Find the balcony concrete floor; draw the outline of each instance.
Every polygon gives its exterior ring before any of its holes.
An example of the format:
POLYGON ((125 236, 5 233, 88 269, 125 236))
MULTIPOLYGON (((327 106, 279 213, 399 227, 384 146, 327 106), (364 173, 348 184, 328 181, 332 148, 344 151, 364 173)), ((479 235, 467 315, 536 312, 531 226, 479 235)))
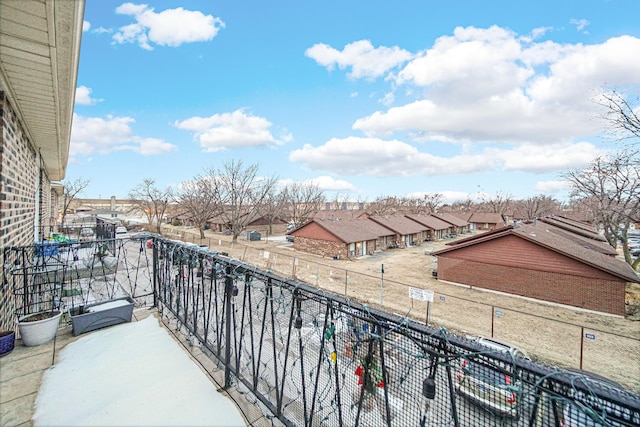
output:
MULTIPOLYGON (((0 426, 7 427, 19 426, 24 427, 33 425, 32 418, 34 411, 34 404, 38 394, 44 372, 52 366, 61 349, 82 336, 74 337, 70 326, 59 329, 54 341, 35 347, 25 347, 20 340, 16 340, 14 351, 0 358, 0 426)), ((134 311, 132 321, 139 321, 156 312, 151 310, 144 309, 134 311)))
MULTIPOLYGON (((0 358, 0 427, 25 427, 33 425, 34 405, 41 385, 44 372, 54 364, 61 350, 68 344, 88 334, 73 337, 71 326, 59 329, 55 340, 49 343, 34 347, 25 347, 20 340, 16 340, 14 351, 0 358)), ((196 347, 189 349, 189 343, 184 337, 172 334, 173 338, 184 348, 189 357, 207 373, 213 384, 217 386, 219 391, 230 397, 238 404, 248 424, 257 427, 269 426, 273 423, 262 414, 255 403, 249 402, 233 387, 227 390, 219 388, 223 381, 223 373, 203 352, 199 351, 196 347)), ((132 321, 139 321, 151 316, 161 317, 156 309, 143 308, 133 311, 132 321)))

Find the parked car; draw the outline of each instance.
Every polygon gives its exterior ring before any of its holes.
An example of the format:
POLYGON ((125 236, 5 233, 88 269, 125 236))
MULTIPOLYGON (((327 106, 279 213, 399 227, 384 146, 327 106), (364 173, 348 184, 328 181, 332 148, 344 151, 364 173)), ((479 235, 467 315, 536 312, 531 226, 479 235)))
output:
POLYGON ((125 238, 129 237, 126 227, 121 226, 117 226, 115 230, 115 237, 116 239, 121 238, 125 238))
POLYGON ((94 236, 94 232, 92 228, 85 227, 80 229, 80 240, 83 241, 91 240, 94 236))
MULTIPOLYGON (((571 401, 564 403, 564 407, 560 413, 560 426, 565 427, 622 427, 623 425, 638 425, 640 421, 637 416, 633 419, 631 412, 627 410, 612 410, 609 407, 609 414, 605 413, 603 408, 598 406, 598 400, 593 393, 594 387, 602 387, 612 389, 624 390, 623 386, 616 382, 600 375, 587 371, 576 369, 567 371, 571 378, 571 382, 576 389, 582 388, 590 391, 586 395, 593 403, 590 405, 571 401), (623 424, 615 419, 621 419, 626 422, 623 424)), ((585 397, 585 393, 576 390, 576 394, 585 397)))
MULTIPOLYGON (((488 361, 469 357, 462 360, 456 376, 457 381, 455 385, 457 393, 492 412, 515 419, 519 417, 516 393, 514 391, 519 385, 514 377, 509 373, 509 369, 492 366, 488 361)), ((516 358, 530 359, 525 351, 509 343, 491 338, 481 337, 468 337, 478 343, 488 348, 488 353, 497 351, 507 353, 516 358)))

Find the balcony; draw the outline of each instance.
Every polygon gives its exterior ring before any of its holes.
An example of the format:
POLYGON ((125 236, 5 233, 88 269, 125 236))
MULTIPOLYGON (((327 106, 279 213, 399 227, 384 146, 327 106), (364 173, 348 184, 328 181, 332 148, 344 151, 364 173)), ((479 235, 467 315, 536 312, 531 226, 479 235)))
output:
MULTIPOLYGON (((220 389, 233 396, 248 425, 379 425, 396 426, 419 425, 521 425, 556 426, 571 420, 584 424, 595 416, 601 424, 611 421, 627 427, 640 424, 640 397, 609 383, 594 380, 579 373, 562 371, 483 346, 476 342, 413 321, 281 276, 218 253, 156 236, 141 236, 134 238, 59 245, 55 251, 34 247, 5 249, 5 275, 16 294, 16 314, 22 314, 54 307, 65 309, 128 295, 135 299, 134 321, 153 315, 171 332, 220 389), (473 372, 491 373, 479 376, 473 372)), ((53 343, 30 349, 19 346, 2 363, 2 410, 23 401, 24 409, 15 409, 11 414, 27 413, 20 420, 29 420, 28 412, 38 389, 38 375, 58 359, 60 348, 80 339, 127 326, 121 325, 72 337, 67 324, 53 343), (10 383, 26 390, 5 401, 5 386, 10 383)))

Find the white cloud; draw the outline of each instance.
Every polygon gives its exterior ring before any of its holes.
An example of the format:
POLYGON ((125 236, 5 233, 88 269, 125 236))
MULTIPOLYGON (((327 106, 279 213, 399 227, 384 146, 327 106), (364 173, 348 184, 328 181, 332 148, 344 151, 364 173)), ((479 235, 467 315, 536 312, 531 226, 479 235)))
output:
POLYGON ((591 99, 603 85, 619 86, 637 83, 637 77, 640 70, 640 55, 627 55, 640 49, 640 39, 629 36, 612 38, 600 44, 588 45, 561 45, 547 41, 537 43, 505 29, 495 26, 487 29, 456 28, 453 35, 438 38, 432 47, 414 58, 394 78, 395 83, 411 89, 416 88, 417 99, 404 105, 379 111, 355 121, 353 128, 362 131, 369 136, 388 136, 396 132, 408 132, 420 140, 438 139, 452 142, 533 143, 540 145, 551 145, 600 132, 603 125, 594 119, 602 113, 591 99))
POLYGON ((531 33, 531 36, 533 40, 537 39, 541 37, 554 28, 550 27, 537 27, 539 28, 534 28, 531 33))
POLYGON ((292 133, 285 129, 280 133, 279 139, 283 142, 285 143, 292 142, 294 138, 292 133))
POLYGON ((190 11, 182 8, 168 9, 158 13, 146 5, 138 5, 131 3, 124 3, 116 9, 117 13, 135 17, 136 22, 122 27, 114 34, 113 39, 117 44, 137 42, 142 49, 153 50, 152 43, 162 46, 178 47, 184 43, 211 41, 225 25, 223 21, 210 15, 205 15, 199 11, 190 11))
POLYGON ((277 146, 292 138, 290 133, 285 132, 282 139, 276 139, 269 129, 272 125, 267 119, 247 114, 240 109, 230 113, 215 114, 209 117, 194 117, 173 123, 177 128, 194 132, 194 137, 199 143, 205 152, 214 152, 236 147, 277 146))
POLYGON ((379 101, 380 103, 386 106, 388 106, 392 105, 395 100, 395 97, 393 93, 391 92, 386 94, 385 94, 383 98, 379 101))
MULTIPOLYGON (((513 87, 523 83, 533 72, 515 62, 523 48, 513 32, 493 25, 488 29, 467 28, 457 27, 453 36, 443 36, 437 39, 432 48, 413 60, 398 74, 397 83, 408 83, 424 87, 435 84, 446 84, 452 82, 457 84, 475 82, 475 85, 466 85, 464 92, 472 89, 472 96, 509 92, 513 87)), ((447 90, 454 89, 453 84, 447 90)))
POLYGON ((546 146, 526 145, 522 145, 510 150, 497 150, 489 149, 486 153, 493 153, 503 161, 503 170, 508 171, 524 171, 536 173, 542 173, 566 170, 576 168, 582 168, 588 165, 594 159, 603 153, 592 144, 584 142, 573 144, 558 144, 546 146))
POLYGON ((146 156, 148 156, 173 152, 177 150, 176 146, 159 139, 153 138, 136 138, 137 146, 132 150, 146 156))
POLYGON ((420 176, 465 174, 490 171, 516 171, 534 173, 552 172, 585 166, 600 153, 593 145, 585 142, 576 144, 565 143, 541 148, 534 145, 526 145, 509 148, 485 147, 482 151, 476 152, 465 146, 459 154, 454 154, 447 157, 434 155, 427 152, 422 152, 412 145, 396 140, 386 140, 371 138, 348 137, 343 139, 335 138, 318 147, 307 145, 290 153, 289 161, 297 162, 312 170, 323 170, 345 176, 369 175, 381 177, 398 176, 420 176))
MULTIPOLYGON (((590 23, 588 20, 584 19, 572 19, 571 18, 570 23, 576 26, 576 30, 580 32, 582 32, 590 23)), ((588 31, 584 31, 585 34, 588 34, 588 31)))
POLYGON ((313 170, 326 170, 337 174, 350 176, 359 175, 368 175, 381 177, 394 176, 404 176, 469 173, 483 170, 496 165, 496 160, 489 156, 479 155, 462 155, 449 158, 435 156, 428 153, 419 152, 415 147, 397 140, 384 140, 373 138, 348 137, 343 139, 334 138, 318 148, 307 144, 300 149, 292 151, 289 156, 289 161, 298 162, 313 170))
POLYGON ((83 32, 89 31, 91 25, 89 21, 83 20, 83 24, 82 29, 83 32))
POLYGON ((75 163, 75 156, 81 155, 86 156, 97 153, 104 154, 116 151, 130 150, 146 156, 165 153, 177 150, 176 146, 158 139, 140 137, 133 135, 130 124, 135 122, 134 118, 109 116, 105 118, 97 117, 84 117, 74 113, 70 147, 70 156, 75 163))
POLYGON ((556 193, 565 192, 571 190, 571 183, 568 181, 556 180, 551 181, 541 181, 537 182, 534 188, 535 191, 545 193, 556 193))
POLYGON ((320 176, 304 182, 309 182, 317 185, 321 189, 327 191, 355 191, 355 186, 347 181, 343 180, 335 179, 330 176, 320 176))
POLYGON ((396 46, 390 48, 382 46, 377 48, 374 47, 369 40, 360 40, 346 45, 342 51, 340 51, 328 45, 321 43, 316 44, 305 51, 305 55, 313 59, 319 64, 325 67, 329 70, 333 70, 336 66, 342 70, 350 68, 349 77, 356 79, 358 78, 373 79, 381 76, 385 74, 390 70, 411 59, 412 54, 409 52, 396 46))
POLYGON ((76 88, 75 103, 81 105, 94 105, 99 102, 103 102, 103 99, 91 98, 92 89, 85 86, 80 86, 76 88))
POLYGON ((305 185, 309 184, 316 185, 322 190, 327 191, 331 191, 348 192, 355 191, 356 187, 351 183, 347 181, 334 178, 330 176, 323 175, 311 179, 299 181, 289 178, 279 180, 277 184, 281 187, 298 183, 305 185))
POLYGON ((109 29, 103 27, 99 27, 94 30, 93 29, 93 33, 101 34, 106 33, 111 33, 112 31, 113 30, 109 29))

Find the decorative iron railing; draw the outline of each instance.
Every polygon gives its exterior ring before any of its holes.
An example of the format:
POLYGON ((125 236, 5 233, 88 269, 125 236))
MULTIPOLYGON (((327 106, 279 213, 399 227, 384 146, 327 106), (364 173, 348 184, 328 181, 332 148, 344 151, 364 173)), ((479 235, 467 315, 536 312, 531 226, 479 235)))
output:
POLYGON ((280 276, 209 250, 152 235, 138 235, 133 238, 58 245, 58 252, 40 247, 5 249, 5 276, 16 290, 18 312, 32 311, 35 303, 68 306, 84 303, 89 299, 111 298, 122 293, 133 296, 139 305, 156 305, 163 315, 170 315, 224 372, 224 387, 234 387, 252 400, 275 425, 338 426, 640 426, 640 397, 607 381, 582 372, 570 372, 542 365, 414 321, 400 315, 391 314, 280 276), (57 273, 43 281, 51 269, 57 273))

